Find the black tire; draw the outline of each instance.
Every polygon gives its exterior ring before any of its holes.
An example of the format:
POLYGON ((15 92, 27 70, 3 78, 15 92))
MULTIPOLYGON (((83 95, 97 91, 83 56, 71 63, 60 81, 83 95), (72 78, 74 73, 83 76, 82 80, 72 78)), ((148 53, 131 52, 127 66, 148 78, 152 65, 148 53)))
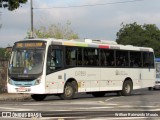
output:
POLYGON ((59 97, 64 100, 69 100, 73 98, 75 94, 76 90, 72 83, 68 82, 68 84, 67 82, 64 89, 64 93, 62 95, 61 93, 59 97))
POLYGON ((31 99, 34 99, 36 101, 41 101, 45 99, 47 95, 43 94, 34 94, 30 96, 33 98, 31 99))
POLYGON ((95 92, 91 93, 94 97, 102 97, 107 93, 103 92, 95 92))
POLYGON ((121 93, 123 96, 127 96, 131 95, 133 89, 133 85, 131 81, 129 80, 128 80, 123 83, 123 87, 121 93))
POLYGON ((121 91, 117 91, 117 96, 122 96, 122 92, 121 91))
POLYGON ((153 87, 148 87, 149 92, 150 91, 153 90, 153 87))

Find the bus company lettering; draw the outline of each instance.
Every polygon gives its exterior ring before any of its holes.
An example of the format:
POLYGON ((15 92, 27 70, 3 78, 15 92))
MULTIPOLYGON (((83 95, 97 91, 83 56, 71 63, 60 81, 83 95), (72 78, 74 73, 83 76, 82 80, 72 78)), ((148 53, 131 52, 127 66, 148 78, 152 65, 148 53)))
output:
POLYGON ((116 70, 115 73, 117 75, 129 75, 124 71, 120 70, 116 70))
POLYGON ((75 71, 75 76, 86 76, 86 71, 75 71))
POLYGON ((96 74, 87 74, 87 77, 92 77, 96 76, 96 74))

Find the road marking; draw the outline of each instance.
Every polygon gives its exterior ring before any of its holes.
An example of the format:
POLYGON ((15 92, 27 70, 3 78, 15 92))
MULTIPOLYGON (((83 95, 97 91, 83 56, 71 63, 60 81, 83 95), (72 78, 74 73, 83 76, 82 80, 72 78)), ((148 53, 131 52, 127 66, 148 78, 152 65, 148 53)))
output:
POLYGON ((107 107, 90 107, 90 109, 99 109, 108 108, 112 108, 114 107, 109 107, 105 106, 107 107))
MULTIPOLYGON (((115 98, 121 98, 119 97, 114 97, 104 100, 107 102, 115 98)), ((122 96, 121 95, 121 97, 122 97, 122 96)))
POLYGON ((127 108, 134 107, 136 106, 126 105, 122 105, 124 106, 119 106, 117 107, 122 107, 127 108))
POLYGON ((110 98, 105 100, 106 102, 111 100, 115 98, 110 98))
POLYGON ((82 105, 87 104, 87 105, 90 104, 100 104, 96 101, 89 101, 91 102, 83 101, 79 102, 75 101, 77 102, 74 101, 72 102, 65 102, 61 103, 63 102, 59 103, 31 103, 21 104, 25 106, 26 106, 30 105, 28 106, 36 105, 34 106, 45 105, 58 105, 58 104, 62 105, 65 104, 63 105, 77 104, 84 104, 82 105))
POLYGON ((153 107, 157 107, 155 106, 136 106, 139 107, 146 107, 150 108, 153 107))
POLYGON ((76 119, 75 118, 79 120, 84 120, 84 117, 43 117, 39 119, 43 119, 48 120, 46 119, 50 120, 54 120, 52 119, 59 120, 72 119, 76 119))
POLYGON ((44 105, 49 105, 51 103, 29 103, 25 104, 22 105, 26 106, 35 105, 35 106, 44 105))
POLYGON ((104 109, 108 108, 112 108, 114 107, 109 107, 105 106, 107 107, 95 107, 83 108, 75 108, 78 109, 87 109, 85 110, 91 109, 89 110, 94 109, 104 109))
POLYGON ((117 107, 125 107, 128 108, 126 107, 130 108, 128 107, 133 107, 136 108, 134 107, 143 108, 155 108, 157 106, 141 106, 129 105, 124 105, 120 106, 117 107))
POLYGON ((4 111, 7 110, 20 111, 33 111, 33 109, 25 109, 17 108, 5 107, 0 107, 0 109, 4 109, 4 111))
POLYGON ((115 106, 120 105, 118 104, 108 103, 110 104, 106 104, 108 105, 115 106))
POLYGON ((160 109, 153 109, 153 111, 160 111, 160 109))
POLYGON ((72 110, 66 109, 62 108, 64 109, 54 110, 48 110, 51 111, 55 112, 58 111, 63 111, 61 112, 66 111, 74 111, 72 110))
POLYGON ((85 120, 85 119, 90 120, 107 120, 105 119, 110 120, 123 120, 121 119, 126 120, 141 120, 139 119, 144 120, 142 119, 147 120, 148 118, 148 120, 152 118, 146 117, 118 117, 120 118, 114 117, 100 117, 92 118, 78 117, 46 117, 42 118, 44 117, 40 118, 41 119, 43 119, 48 120, 46 119, 51 120, 55 119, 58 120, 72 119, 85 120))
MULTIPOLYGON (((106 119, 107 118, 107 120, 129 120, 129 119, 132 120, 133 119, 134 120, 138 119, 137 120, 143 119, 146 120, 147 119, 151 119, 148 117, 118 117, 120 118, 116 117, 100 117, 99 118, 89 119, 86 120, 106 120, 106 119)), ((79 118, 79 120, 80 120, 80 119, 79 118)))

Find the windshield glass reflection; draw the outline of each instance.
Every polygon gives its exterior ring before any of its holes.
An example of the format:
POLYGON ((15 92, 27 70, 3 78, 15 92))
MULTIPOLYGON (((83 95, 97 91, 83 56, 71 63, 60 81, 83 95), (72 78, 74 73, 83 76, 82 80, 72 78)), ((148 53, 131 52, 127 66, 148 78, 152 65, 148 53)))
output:
POLYGON ((12 58, 9 70, 10 74, 38 74, 42 72, 43 65, 44 55, 44 49, 15 49, 13 53, 13 58, 12 58))

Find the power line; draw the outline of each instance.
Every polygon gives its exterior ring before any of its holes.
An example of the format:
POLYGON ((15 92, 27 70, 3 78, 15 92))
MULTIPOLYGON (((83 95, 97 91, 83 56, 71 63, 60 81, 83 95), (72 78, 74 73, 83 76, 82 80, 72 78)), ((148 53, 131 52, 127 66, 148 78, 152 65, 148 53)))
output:
POLYGON ((87 7, 100 6, 112 4, 122 4, 127 3, 136 2, 145 1, 143 0, 129 0, 127 1, 117 2, 113 2, 98 4, 92 4, 88 5, 90 4, 85 5, 73 6, 60 7, 56 7, 44 8, 36 8, 36 7, 33 9, 56 9, 69 8, 76 8, 80 7, 78 8, 83 7, 87 7))

